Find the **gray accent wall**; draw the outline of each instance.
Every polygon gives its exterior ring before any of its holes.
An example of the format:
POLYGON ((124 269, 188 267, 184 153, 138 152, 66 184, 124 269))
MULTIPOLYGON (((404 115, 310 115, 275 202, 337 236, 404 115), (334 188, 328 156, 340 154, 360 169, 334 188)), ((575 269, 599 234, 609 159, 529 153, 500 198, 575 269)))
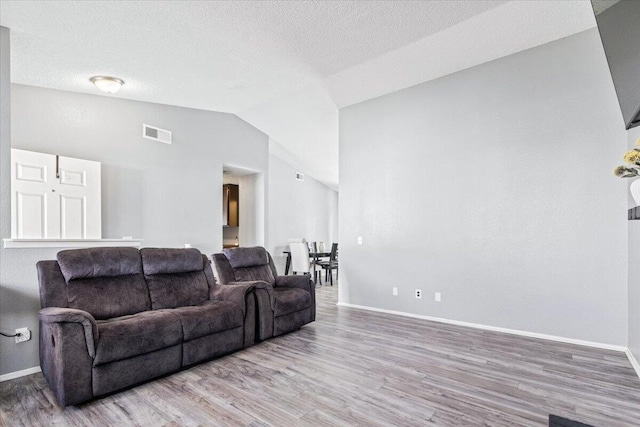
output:
MULTIPOLYGON (((628 346, 637 361, 640 362, 640 220, 628 221, 629 257, 628 282, 628 301, 629 323, 629 333, 628 346)), ((628 131, 629 136, 628 140, 629 148, 637 148, 636 142, 640 139, 640 126, 632 129, 628 131)), ((637 205, 629 195, 629 207, 637 205)))
MULTIPOLYGON (((10 237, 10 186, 9 155, 12 139, 12 147, 98 161, 102 162, 102 212, 103 238, 121 238, 126 235, 144 239, 143 247, 181 247, 187 242, 209 256, 222 248, 222 163, 232 164, 267 173, 268 163, 268 137, 234 115, 141 102, 16 85, 8 86, 8 31, 2 29, 2 84, 1 185, 1 224, 2 238, 10 237), (173 131, 173 145, 168 145, 141 138, 143 122, 173 131), (9 90, 11 90, 11 117, 9 110, 9 90), (11 120, 11 137, 8 129, 11 120)), ((10 332, 25 325, 33 331, 32 339, 27 343, 15 344, 11 338, 0 339, 0 375, 38 366, 38 332, 37 314, 39 307, 38 285, 35 264, 40 259, 55 259, 56 249, 1 249, 0 324, 3 331, 10 332)))
POLYGON ((625 347, 629 320, 627 299, 628 261, 627 187, 611 174, 627 145, 627 137, 597 29, 582 33, 340 110, 340 302, 625 347), (414 289, 422 289, 423 299, 414 298, 414 289), (442 292, 442 302, 434 302, 434 292, 442 292), (392 287, 399 287, 399 296, 392 297, 392 287))
POLYGON ((269 192, 268 221, 268 249, 272 255, 279 274, 284 274, 286 257, 282 252, 288 248, 288 239, 293 238, 305 238, 309 241, 323 241, 329 249, 330 243, 338 241, 338 193, 306 174, 304 181, 297 181, 295 177, 296 172, 303 172, 274 155, 270 155, 268 183, 269 192))

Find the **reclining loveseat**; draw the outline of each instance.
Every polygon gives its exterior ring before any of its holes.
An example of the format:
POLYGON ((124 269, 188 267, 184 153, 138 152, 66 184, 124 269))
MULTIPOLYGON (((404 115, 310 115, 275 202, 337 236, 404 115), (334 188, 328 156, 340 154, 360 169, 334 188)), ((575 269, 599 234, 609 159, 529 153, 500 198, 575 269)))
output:
POLYGON ((315 321, 316 313, 315 286, 309 275, 285 276, 278 276, 272 257, 263 247, 241 247, 224 249, 222 253, 212 255, 213 262, 216 269, 219 282, 223 285, 237 286, 241 284, 248 284, 253 286, 257 305, 257 326, 256 339, 262 340, 298 329, 305 324, 315 321))

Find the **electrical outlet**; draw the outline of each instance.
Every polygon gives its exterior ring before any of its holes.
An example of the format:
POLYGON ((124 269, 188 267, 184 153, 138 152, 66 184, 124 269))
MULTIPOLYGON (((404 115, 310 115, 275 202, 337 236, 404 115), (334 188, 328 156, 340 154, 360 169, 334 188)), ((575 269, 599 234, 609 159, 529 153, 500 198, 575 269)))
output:
POLYGON ((29 329, 25 327, 24 328, 20 328, 15 330, 15 332, 17 335, 15 338, 15 342, 18 343, 30 340, 31 338, 31 333, 29 329))
POLYGON ((441 292, 435 292, 434 299, 437 302, 441 302, 441 292))
POLYGON ((397 287, 393 287, 392 290, 392 295, 394 296, 398 296, 398 289, 397 287))
POLYGON ((359 235, 357 239, 358 245, 362 245, 363 243, 363 238, 360 236, 359 235))
POLYGON ((421 289, 415 289, 415 298, 417 299, 421 299, 422 297, 422 293, 421 289))

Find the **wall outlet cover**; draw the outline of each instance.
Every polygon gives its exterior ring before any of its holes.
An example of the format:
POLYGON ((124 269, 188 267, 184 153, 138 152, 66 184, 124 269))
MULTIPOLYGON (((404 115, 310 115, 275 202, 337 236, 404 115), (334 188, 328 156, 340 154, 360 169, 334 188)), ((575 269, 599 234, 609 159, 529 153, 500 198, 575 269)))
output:
POLYGON ((397 287, 393 287, 392 290, 392 295, 394 296, 398 296, 398 289, 397 287))
POLYGON ((15 342, 18 343, 27 341, 31 339, 31 333, 29 329, 25 327, 26 328, 19 328, 14 331, 17 335, 15 338, 15 342))
POLYGON ((437 302, 441 302, 441 292, 435 292, 434 299, 437 302))
POLYGON ((421 299, 422 297, 422 293, 421 289, 415 289, 415 298, 417 299, 421 299))

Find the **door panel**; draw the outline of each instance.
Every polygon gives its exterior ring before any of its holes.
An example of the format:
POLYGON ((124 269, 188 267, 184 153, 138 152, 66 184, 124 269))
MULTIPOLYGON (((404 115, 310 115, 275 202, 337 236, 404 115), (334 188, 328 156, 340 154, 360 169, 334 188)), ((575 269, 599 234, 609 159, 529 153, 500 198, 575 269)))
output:
POLYGON ((16 208, 17 216, 17 229, 19 238, 32 238, 37 239, 46 237, 45 219, 46 215, 45 208, 46 204, 45 199, 47 194, 33 194, 17 192, 17 204, 16 208))
POLYGON ((61 236, 62 239, 82 239, 86 238, 86 208, 85 197, 69 197, 62 195, 60 197, 61 236))

